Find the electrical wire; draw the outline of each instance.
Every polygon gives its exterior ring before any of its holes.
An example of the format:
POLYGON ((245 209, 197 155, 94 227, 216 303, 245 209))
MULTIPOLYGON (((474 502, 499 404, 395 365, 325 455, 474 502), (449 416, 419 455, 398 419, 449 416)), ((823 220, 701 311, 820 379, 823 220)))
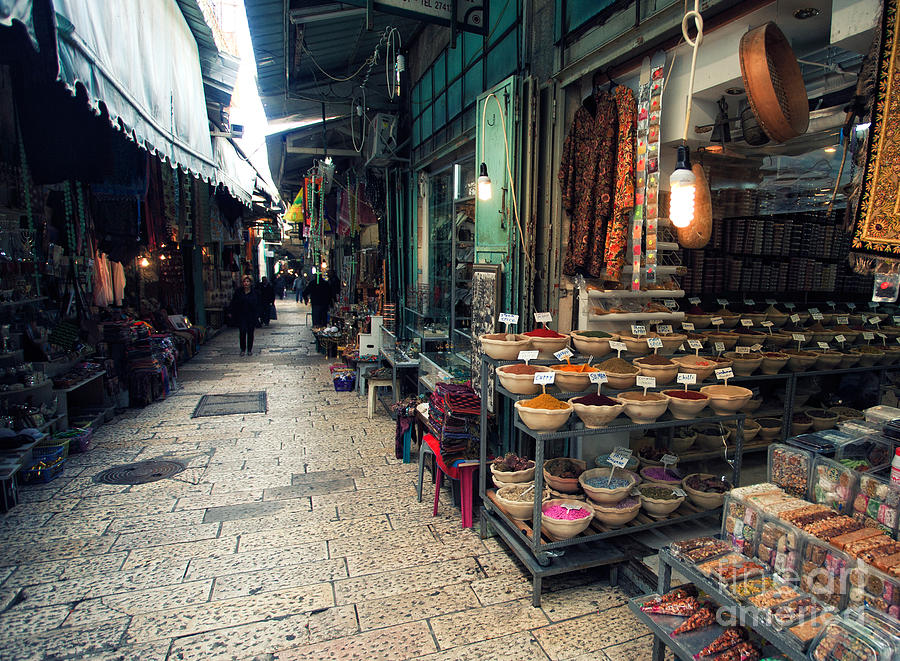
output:
POLYGON ((484 150, 485 146, 484 133, 486 111, 489 99, 493 98, 496 102, 498 106, 501 125, 504 141, 506 167, 509 179, 510 192, 511 194, 515 219, 525 256, 533 271, 536 271, 534 263, 528 250, 528 245, 525 239, 519 216, 517 201, 510 165, 510 153, 503 109, 498 97, 492 91, 485 99, 482 115, 482 155, 481 162, 484 162, 484 150))
POLYGON ((396 72, 396 58, 399 50, 402 46, 402 39, 398 29, 393 27, 389 27, 390 33, 387 39, 385 54, 385 65, 386 83, 388 91, 388 98, 392 100, 399 95, 394 93, 394 86, 391 74, 391 66, 394 66, 396 72))
POLYGON ((353 146, 357 153, 361 152, 366 143, 366 132, 368 119, 366 115, 366 91, 365 87, 360 87, 362 104, 361 105, 356 102, 358 97, 355 92, 351 102, 350 116, 351 132, 351 137, 353 146), (355 117, 357 112, 357 108, 361 109, 360 115, 362 119, 361 126, 361 137, 360 144, 357 146, 355 135, 355 117))
POLYGON ((694 9, 685 13, 681 23, 682 34, 684 39, 693 49, 688 90, 683 135, 683 143, 687 142, 692 106, 694 82, 698 50, 703 38, 703 21, 700 11, 700 0, 694 0, 694 9), (688 34, 688 20, 693 19, 697 34, 693 41, 688 34))

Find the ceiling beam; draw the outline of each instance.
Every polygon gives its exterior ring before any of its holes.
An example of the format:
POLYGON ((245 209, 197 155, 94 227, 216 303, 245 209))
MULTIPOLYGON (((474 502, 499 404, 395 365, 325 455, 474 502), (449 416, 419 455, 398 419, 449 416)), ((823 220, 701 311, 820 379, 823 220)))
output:
POLYGON ((289 16, 291 23, 298 24, 305 24, 336 19, 345 19, 357 16, 365 15, 367 10, 363 8, 348 7, 339 2, 307 9, 290 9, 289 16))
MULTIPOLYGON (((287 145, 285 150, 289 154, 307 154, 312 155, 325 154, 326 150, 322 147, 302 147, 287 145)), ((329 148, 326 154, 333 156, 347 156, 351 157, 356 156, 362 157, 362 154, 353 149, 333 149, 329 148)))

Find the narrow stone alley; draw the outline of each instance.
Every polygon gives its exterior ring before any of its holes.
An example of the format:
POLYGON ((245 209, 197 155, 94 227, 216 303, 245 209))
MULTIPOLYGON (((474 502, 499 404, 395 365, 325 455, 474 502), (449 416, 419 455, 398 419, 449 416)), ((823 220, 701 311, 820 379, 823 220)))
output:
POLYGON ((4 542, 0 555, 0 655, 4 659, 167 659, 211 661, 217 659, 592 659, 622 661, 649 657, 650 636, 627 609, 625 593, 599 582, 594 574, 546 581, 542 608, 530 606, 530 578, 496 540, 480 540, 476 530, 464 530, 446 491, 437 517, 431 517, 433 487, 426 482, 423 503, 415 501, 415 466, 394 459, 394 425, 383 409, 368 421, 364 397, 333 390, 326 359, 316 353, 303 308, 292 301, 278 302, 278 320, 259 332, 253 357, 240 358, 236 331, 230 329, 209 342, 180 372, 180 391, 159 404, 125 411, 98 431, 93 450, 69 458, 64 473, 50 484, 22 489, 19 505, 0 521, 4 542), (93 477, 111 466, 149 459, 178 459, 189 467, 172 478, 132 487, 97 483, 93 477), (267 391, 268 413, 190 418, 202 394, 267 391))

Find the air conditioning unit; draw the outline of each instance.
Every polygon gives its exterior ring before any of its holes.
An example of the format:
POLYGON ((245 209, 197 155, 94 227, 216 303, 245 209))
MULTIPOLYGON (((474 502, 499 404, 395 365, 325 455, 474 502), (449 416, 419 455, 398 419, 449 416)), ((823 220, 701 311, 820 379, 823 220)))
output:
POLYGON ((394 153, 399 145, 398 132, 398 121, 396 115, 385 113, 377 113, 368 129, 366 151, 366 165, 382 166, 387 165, 398 158, 394 153))

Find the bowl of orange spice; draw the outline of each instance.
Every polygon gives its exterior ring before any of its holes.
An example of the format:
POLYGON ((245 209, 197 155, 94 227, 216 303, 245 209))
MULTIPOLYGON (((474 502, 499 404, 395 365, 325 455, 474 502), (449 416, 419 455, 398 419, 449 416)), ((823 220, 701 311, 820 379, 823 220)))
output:
POLYGON ((556 373, 554 379, 557 386, 564 392, 580 392, 590 388, 590 373, 599 371, 599 370, 585 363, 580 364, 559 364, 550 366, 556 373))
POLYGON ((528 400, 516 401, 514 405, 522 421, 529 429, 539 432, 553 432, 565 425, 574 410, 573 406, 568 402, 560 400, 548 394, 542 394, 528 400))

